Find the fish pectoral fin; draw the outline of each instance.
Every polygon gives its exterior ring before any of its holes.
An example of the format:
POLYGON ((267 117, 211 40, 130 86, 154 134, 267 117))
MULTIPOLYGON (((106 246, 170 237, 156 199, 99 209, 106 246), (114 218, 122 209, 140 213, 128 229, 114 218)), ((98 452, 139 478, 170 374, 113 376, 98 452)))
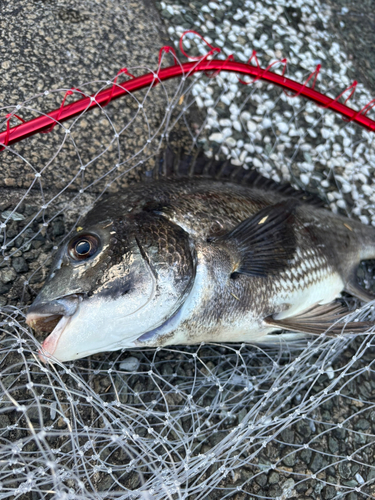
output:
POLYGON ((281 271, 287 267, 296 250, 296 240, 293 227, 295 207, 299 203, 294 200, 288 200, 264 208, 254 215, 242 222, 227 234, 213 240, 222 243, 228 243, 234 246, 239 262, 233 270, 232 275, 237 273, 263 277, 281 271))
POLYGON ((317 335, 326 332, 329 328, 328 335, 337 335, 343 333, 361 333, 366 328, 374 326, 372 322, 340 322, 337 324, 333 324, 343 318, 349 311, 344 305, 338 302, 333 302, 323 305, 316 305, 300 314, 282 319, 276 319, 271 316, 264 319, 266 324, 282 329, 317 335))
POLYGON ((354 296, 363 301, 368 302, 374 300, 375 300, 375 295, 368 291, 367 291, 358 284, 357 281, 356 273, 353 273, 352 279, 346 284, 345 289, 346 292, 354 296))

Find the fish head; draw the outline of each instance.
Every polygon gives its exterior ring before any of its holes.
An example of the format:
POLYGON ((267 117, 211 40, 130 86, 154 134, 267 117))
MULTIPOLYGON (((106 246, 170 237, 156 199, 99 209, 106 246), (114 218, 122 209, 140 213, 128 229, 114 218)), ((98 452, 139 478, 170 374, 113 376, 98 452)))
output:
POLYGON ((38 331, 51 333, 43 342, 40 354, 42 359, 53 357, 60 361, 69 361, 100 352, 134 347, 138 338, 156 329, 174 315, 186 298, 194 282, 195 266, 194 252, 188 234, 182 229, 157 214, 143 213, 121 217, 108 217, 108 213, 99 206, 87 215, 77 233, 61 246, 52 265, 51 272, 39 294, 29 309, 26 320, 28 325, 38 331))

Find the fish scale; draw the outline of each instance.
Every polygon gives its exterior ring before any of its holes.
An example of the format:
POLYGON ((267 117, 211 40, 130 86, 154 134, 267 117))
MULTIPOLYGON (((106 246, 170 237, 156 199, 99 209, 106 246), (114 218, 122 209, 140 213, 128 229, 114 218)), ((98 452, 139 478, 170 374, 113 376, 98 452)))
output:
MULTIPOLYGON (((356 271, 360 260, 375 258, 375 229, 324 210, 321 203, 307 194, 263 178, 254 172, 244 175, 229 164, 209 163, 201 156, 194 165, 185 159, 177 166, 168 163, 168 158, 148 175, 147 182, 135 184, 120 193, 103 197, 86 215, 74 236, 60 247, 48 279, 27 315, 27 323, 35 329, 51 332, 43 344, 40 357, 66 361, 105 351, 138 347, 148 347, 205 342, 273 342, 283 340, 283 330, 289 331, 286 338, 290 341, 293 335, 322 333, 347 312, 336 300, 344 290, 366 301, 374 298, 356 284, 356 271), (212 177, 196 176, 196 172, 209 172, 212 177), (181 171, 192 175, 179 176, 181 171)), ((346 324, 347 331, 360 331, 364 323, 346 324)))

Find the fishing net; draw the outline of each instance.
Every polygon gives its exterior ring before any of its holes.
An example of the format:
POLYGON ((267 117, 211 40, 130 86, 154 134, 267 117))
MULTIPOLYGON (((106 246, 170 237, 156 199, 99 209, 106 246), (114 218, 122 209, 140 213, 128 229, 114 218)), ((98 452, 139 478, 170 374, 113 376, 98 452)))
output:
MULTIPOLYGON (((39 94, 18 105, 3 108, 0 245, 1 330, 0 417, 0 498, 35 499, 112 499, 319 498, 363 498, 375 496, 375 415, 374 340, 371 329, 360 335, 343 334, 333 338, 326 335, 267 347, 244 344, 219 344, 131 350, 103 353, 73 362, 43 364, 36 354, 41 343, 25 324, 25 313, 46 278, 54 251, 75 230, 82 215, 107 191, 117 192, 138 179, 141 172, 162 164, 167 145, 180 157, 203 151, 208 158, 229 158, 234 168, 254 169, 277 181, 286 181, 323 197, 330 209, 371 224, 375 223, 374 197, 375 143, 371 119, 365 128, 357 123, 371 112, 370 97, 359 84, 349 104, 363 113, 350 112, 345 120, 331 109, 351 95, 351 89, 336 99, 349 84, 344 80, 332 83, 332 73, 320 71, 318 89, 331 100, 320 108, 303 96, 318 74, 301 68, 291 70, 267 56, 251 67, 263 78, 210 68, 206 71, 190 72, 170 82, 160 80, 161 67, 180 68, 183 60, 164 50, 153 68, 129 68, 109 81, 88 82, 77 89, 64 88, 39 94), (45 117, 53 107, 58 111, 39 134, 11 143, 17 121, 45 117), (115 93, 138 76, 151 73, 150 82, 140 91, 126 91, 121 99, 114 100, 115 93), (62 122, 65 104, 88 95, 91 103, 69 120, 62 122), (293 90, 276 86, 266 80, 270 73, 283 74, 303 84, 293 90), (98 106, 100 91, 107 92, 98 106)), ((344 298, 352 311, 346 320, 375 320, 373 303, 363 306, 348 296, 344 298)), ((196 37, 183 46, 196 56, 207 53, 206 42, 196 37)), ((366 288, 374 288, 371 263, 360 267, 359 280, 366 288)), ((210 62, 212 56, 192 61, 193 67, 210 62)), ((220 62, 231 63, 221 54, 215 54, 220 62)))

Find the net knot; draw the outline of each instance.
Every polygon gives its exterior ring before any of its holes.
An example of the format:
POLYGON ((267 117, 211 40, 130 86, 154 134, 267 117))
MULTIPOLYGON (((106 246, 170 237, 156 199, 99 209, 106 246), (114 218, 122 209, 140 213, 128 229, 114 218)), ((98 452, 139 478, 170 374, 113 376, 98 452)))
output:
POLYGON ((117 84, 118 77, 122 74, 124 74, 128 76, 132 79, 136 78, 135 77, 134 75, 130 73, 126 67, 121 69, 120 69, 117 74, 113 81, 113 85, 112 85, 108 99, 102 104, 102 108, 106 106, 110 103, 113 98, 114 93, 117 86, 124 90, 124 88, 120 85, 122 84, 117 84))

